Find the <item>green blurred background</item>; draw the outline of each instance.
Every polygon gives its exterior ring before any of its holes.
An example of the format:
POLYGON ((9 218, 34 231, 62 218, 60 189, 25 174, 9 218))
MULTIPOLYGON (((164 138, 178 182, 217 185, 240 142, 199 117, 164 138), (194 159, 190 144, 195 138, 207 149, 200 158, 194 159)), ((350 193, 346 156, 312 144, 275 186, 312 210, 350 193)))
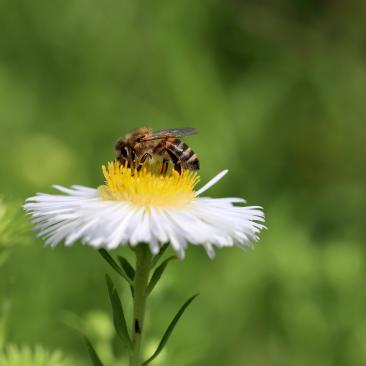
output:
MULTIPOLYGON (((156 365, 164 366, 213 365, 255 366, 366 365, 366 293, 364 287, 366 271, 365 229, 366 79, 366 3, 361 1, 312 0, 210 1, 55 0, 51 1, 2 0, 0 16, 0 193, 3 197, 0 213, 0 245, 7 256, 0 268, 0 301, 9 305, 4 343, 40 344, 49 349, 60 349, 78 365, 90 365, 82 340, 71 328, 76 327, 88 334, 108 365, 125 365, 124 352, 112 336, 109 305, 103 275, 110 270, 94 250, 77 244, 71 248, 44 249, 42 241, 34 238, 19 207, 25 198, 37 192, 52 192, 51 184, 96 186, 102 182, 100 165, 114 157, 113 146, 117 138, 133 128, 146 125, 155 128, 196 127, 200 134, 187 140, 201 158, 201 175, 203 183, 223 168, 231 171, 209 194, 213 196, 238 196, 265 207, 268 228, 255 250, 245 255, 238 249, 221 250, 212 262, 200 248, 190 248, 184 261, 171 265, 151 300, 148 320, 147 353, 151 352, 177 308, 190 295, 197 291, 202 294, 186 314, 156 365)), ((121 285, 121 292, 128 307, 129 290, 121 285)))

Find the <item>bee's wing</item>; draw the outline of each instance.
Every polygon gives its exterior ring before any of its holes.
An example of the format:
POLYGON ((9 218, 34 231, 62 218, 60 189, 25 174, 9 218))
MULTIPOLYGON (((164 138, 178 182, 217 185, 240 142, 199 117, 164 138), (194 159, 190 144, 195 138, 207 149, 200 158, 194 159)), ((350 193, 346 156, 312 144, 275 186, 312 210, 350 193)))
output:
POLYGON ((162 139, 170 137, 182 137, 197 134, 197 130, 193 128, 176 128, 174 129, 164 129, 155 131, 143 138, 144 141, 156 140, 157 139, 162 139))

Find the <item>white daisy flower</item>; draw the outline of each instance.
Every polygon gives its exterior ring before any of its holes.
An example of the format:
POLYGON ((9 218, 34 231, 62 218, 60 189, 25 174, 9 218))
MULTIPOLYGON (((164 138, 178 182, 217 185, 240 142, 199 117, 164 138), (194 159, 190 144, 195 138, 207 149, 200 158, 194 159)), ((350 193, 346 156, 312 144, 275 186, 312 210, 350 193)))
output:
POLYGON ((169 243, 180 258, 184 258, 185 250, 189 244, 203 246, 211 258, 215 256, 214 247, 228 247, 237 246, 243 249, 247 246, 252 247, 264 225, 264 216, 261 206, 243 206, 246 200, 239 198, 215 198, 201 197, 201 194, 218 182, 227 173, 227 169, 217 175, 201 188, 195 191, 199 178, 196 172, 185 170, 180 174, 173 170, 164 175, 160 174, 160 163, 146 165, 139 173, 117 162, 110 162, 107 167, 103 166, 105 184, 96 189, 77 185, 67 188, 57 185, 53 187, 64 194, 48 194, 40 193, 33 197, 27 199, 24 208, 30 215, 38 235, 45 239, 46 244, 54 246, 63 241, 67 247, 78 241, 98 248, 102 247, 112 249, 127 245, 135 246, 143 242, 148 244, 152 253, 157 254, 163 245, 169 243))

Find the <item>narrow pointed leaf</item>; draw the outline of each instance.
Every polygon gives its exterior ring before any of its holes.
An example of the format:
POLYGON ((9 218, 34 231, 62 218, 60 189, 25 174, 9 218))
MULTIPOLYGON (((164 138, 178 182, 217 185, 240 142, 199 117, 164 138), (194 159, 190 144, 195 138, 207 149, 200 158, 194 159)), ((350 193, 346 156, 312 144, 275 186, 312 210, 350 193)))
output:
MULTIPOLYGON (((124 257, 120 256, 117 257, 121 267, 122 267, 125 272, 130 279, 132 283, 133 283, 135 275, 135 270, 129 262, 124 257)), ((134 298, 134 288, 132 284, 130 284, 130 288, 132 297, 134 298)))
POLYGON ((157 357, 163 349, 172 333, 176 325, 180 318, 183 314, 186 309, 190 304, 199 294, 195 294, 186 301, 181 307, 169 325, 162 338, 156 350, 152 356, 147 360, 143 362, 141 366, 145 366, 147 365, 157 357))
POLYGON ((128 275, 125 272, 117 263, 109 253, 104 249, 100 249, 98 250, 101 255, 112 268, 123 278, 131 285, 132 285, 132 282, 128 275))
POLYGON ((161 277, 166 268, 168 264, 171 260, 177 259, 177 257, 176 256, 172 256, 166 259, 155 269, 147 287, 147 294, 150 294, 161 277))
POLYGON ((160 259, 163 255, 167 249, 168 248, 168 244, 167 244, 163 246, 162 246, 158 254, 155 256, 154 257, 151 264, 151 268, 154 268, 157 264, 160 259))
POLYGON ((106 274, 106 280, 113 313, 113 320, 116 331, 118 335, 124 343, 130 350, 131 347, 131 340, 129 335, 125 318, 121 301, 116 289, 110 277, 106 274))
POLYGON ((132 281, 134 280, 135 272, 135 271, 131 264, 129 263, 127 259, 121 256, 117 256, 118 260, 121 267, 130 279, 132 281))
POLYGON ((100 359, 91 343, 87 337, 84 337, 84 338, 87 348, 93 366, 104 366, 100 359))

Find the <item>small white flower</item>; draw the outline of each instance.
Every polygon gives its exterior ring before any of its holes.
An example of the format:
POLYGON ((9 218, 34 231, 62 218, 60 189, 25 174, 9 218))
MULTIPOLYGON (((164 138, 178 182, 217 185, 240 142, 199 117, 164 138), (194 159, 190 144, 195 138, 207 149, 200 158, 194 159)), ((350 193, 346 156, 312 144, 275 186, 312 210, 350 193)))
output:
POLYGON ((211 258, 215 255, 213 247, 224 247, 239 246, 242 250, 246 246, 253 247, 253 242, 257 241, 259 232, 264 228, 264 216, 261 206, 243 206, 244 200, 240 198, 212 198, 199 196, 218 181, 228 172, 224 170, 196 192, 194 188, 199 180, 197 173, 185 169, 181 175, 172 169, 165 175, 158 174, 159 164, 145 166, 140 172, 133 171, 129 168, 122 166, 116 161, 103 168, 106 183, 97 189, 80 186, 67 187, 53 186, 63 194, 39 194, 26 200, 24 208, 30 215, 39 236, 43 237, 48 245, 55 246, 63 240, 68 247, 78 240, 85 244, 112 249, 126 245, 136 246, 140 242, 148 243, 152 253, 156 255, 164 244, 169 242, 180 258, 183 258, 188 244, 203 246, 211 258))

